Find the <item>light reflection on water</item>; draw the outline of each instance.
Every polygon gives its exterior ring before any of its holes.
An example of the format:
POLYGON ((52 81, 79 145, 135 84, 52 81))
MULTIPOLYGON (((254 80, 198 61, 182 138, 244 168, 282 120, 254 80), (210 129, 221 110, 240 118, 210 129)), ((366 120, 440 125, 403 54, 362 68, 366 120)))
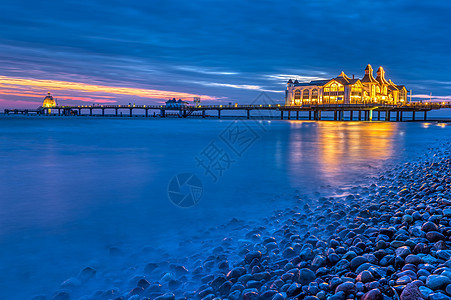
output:
POLYGON ((357 122, 305 122, 291 121, 290 142, 289 141, 290 168, 292 184, 296 185, 298 178, 303 176, 307 167, 311 170, 311 176, 316 175, 315 181, 324 181, 327 185, 338 186, 356 180, 357 173, 364 174, 367 168, 379 168, 384 161, 394 156, 395 147, 399 146, 399 141, 394 141, 397 134, 401 134, 405 131, 399 128, 398 123, 377 122, 373 123, 357 122))
MULTIPOLYGON (((94 118, 64 119, 0 118, 0 247, 0 265, 13 271, 0 274, 0 299, 5 290, 25 298, 33 293, 53 290, 64 280, 74 275, 89 262, 105 255, 109 246, 120 242, 133 244, 139 247, 150 243, 155 247, 165 245, 165 238, 183 239, 200 229, 225 223, 233 217, 252 219, 267 215, 274 209, 291 205, 293 190, 306 193, 322 190, 323 186, 337 187, 364 180, 365 176, 375 175, 382 166, 426 148, 430 144, 449 135, 450 126, 422 123, 275 121, 269 122, 269 129, 215 184, 196 165, 194 157, 233 121, 189 120, 98 119, 94 118), (187 210, 176 209, 167 199, 166 189, 169 179, 181 172, 194 172, 200 176, 205 187, 204 196, 195 208, 187 210), (21 288, 24 281, 30 282, 28 289, 21 288)), ((251 121, 246 122, 256 129, 259 125, 251 121)))

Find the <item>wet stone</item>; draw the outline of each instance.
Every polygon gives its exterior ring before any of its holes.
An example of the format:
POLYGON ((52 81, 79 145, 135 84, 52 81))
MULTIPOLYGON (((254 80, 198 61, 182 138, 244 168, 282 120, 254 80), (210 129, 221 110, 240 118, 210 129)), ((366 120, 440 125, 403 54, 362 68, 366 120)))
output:
POLYGON ((337 293, 341 291, 345 293, 346 294, 351 294, 355 292, 355 287, 354 283, 349 282, 345 282, 337 286, 335 290, 335 293, 337 293))
POLYGON ((361 282, 364 283, 370 282, 374 280, 374 277, 371 272, 370 272, 366 270, 361 272, 360 272, 356 278, 356 280, 361 282))
POLYGON ((400 297, 401 300, 423 300, 423 296, 419 289, 419 288, 416 284, 410 283, 406 285, 406 286, 403 290, 400 297))
POLYGON ((395 252, 396 255, 401 257, 404 258, 408 256, 408 255, 412 253, 411 252, 410 248, 408 246, 404 246, 397 248, 395 252))
POLYGON ((356 256, 358 257, 355 257, 351 260, 350 265, 351 269, 354 270, 358 268, 361 265, 367 262, 367 259, 365 257, 361 256, 356 256))
POLYGON ((378 289, 373 289, 369 291, 362 296, 361 300, 382 300, 383 298, 383 296, 380 290, 378 289))
POLYGON ((299 282, 303 285, 308 285, 308 284, 316 279, 316 275, 315 274, 312 270, 305 268, 299 270, 299 282))
POLYGON ((428 233, 427 231, 426 238, 431 242, 435 242, 446 239, 445 238, 445 236, 439 232, 437 231, 429 231, 428 233))
POLYGON ((246 253, 245 259, 246 263, 248 263, 252 262, 253 259, 257 259, 260 260, 262 256, 262 253, 259 251, 252 251, 247 254, 246 253))
POLYGON ((423 260, 417 255, 413 254, 409 254, 405 259, 406 264, 412 264, 417 265, 423 263, 423 260))
POLYGON ((433 290, 444 289, 445 289, 447 285, 451 283, 451 279, 445 276, 437 275, 431 275, 427 277, 426 284, 427 287, 433 290))

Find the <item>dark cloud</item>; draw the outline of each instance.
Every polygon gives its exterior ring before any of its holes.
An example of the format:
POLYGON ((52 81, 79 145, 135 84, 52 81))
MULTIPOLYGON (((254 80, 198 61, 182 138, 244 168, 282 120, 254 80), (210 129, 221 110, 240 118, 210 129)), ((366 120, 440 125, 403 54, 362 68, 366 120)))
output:
MULTIPOLYGON (((437 82, 449 82, 451 59, 447 52, 451 44, 451 30, 448 25, 451 6, 447 0, 430 2, 405 0, 389 1, 237 1, 183 1, 179 0, 159 1, 119 1, 115 0, 79 1, 0 1, 0 75, 76 81, 142 88, 149 88, 211 95, 215 97, 226 97, 245 102, 257 94, 255 85, 264 90, 283 90, 284 83, 266 75, 289 74, 307 76, 334 76, 342 70, 361 77, 366 63, 385 66, 388 77, 409 87, 409 82, 422 93, 431 91, 435 94, 445 94, 448 86, 437 82), (216 83, 209 87, 208 82, 216 83)), ((283 94, 273 94, 281 99, 283 94)))

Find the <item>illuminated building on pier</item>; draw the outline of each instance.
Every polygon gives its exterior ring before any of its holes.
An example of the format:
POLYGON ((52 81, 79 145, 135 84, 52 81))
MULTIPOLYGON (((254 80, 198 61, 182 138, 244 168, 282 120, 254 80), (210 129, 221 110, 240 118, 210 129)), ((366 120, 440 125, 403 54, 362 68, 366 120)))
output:
POLYGON ((56 104, 56 100, 53 97, 49 91, 48 94, 44 99, 42 106, 42 107, 47 108, 54 107, 58 104, 56 104))
POLYGON ((294 106, 310 104, 357 104, 372 103, 396 105, 404 103, 407 99, 407 91, 404 85, 396 85, 390 80, 385 80, 385 70, 380 66, 377 71, 377 77, 373 78, 373 70, 370 64, 365 69, 365 74, 362 79, 350 78, 343 72, 335 78, 324 80, 318 80, 307 83, 299 83, 298 80, 289 80, 287 83, 286 97, 285 104, 294 106))

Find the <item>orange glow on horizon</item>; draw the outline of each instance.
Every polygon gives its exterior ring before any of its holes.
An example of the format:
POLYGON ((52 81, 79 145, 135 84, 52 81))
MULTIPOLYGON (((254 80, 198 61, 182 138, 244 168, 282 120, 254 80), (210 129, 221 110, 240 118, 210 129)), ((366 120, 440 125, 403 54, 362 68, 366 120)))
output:
MULTIPOLYGON (((77 96, 72 97, 66 93, 60 96, 56 93, 53 94, 60 100, 75 100, 88 102, 109 103, 118 102, 112 98, 116 95, 135 96, 145 98, 156 99, 160 100, 170 98, 185 98, 183 99, 198 97, 199 95, 181 92, 168 91, 152 89, 121 87, 74 82, 51 80, 31 79, 0 76, 0 95, 6 95, 28 97, 34 97, 43 98, 45 95, 44 91, 50 90, 53 91, 61 91, 68 92, 73 91, 89 94, 83 97, 77 96), (106 93, 112 96, 101 95, 106 93), (98 97, 108 99, 95 99, 98 97)), ((204 100, 216 100, 217 98, 205 95, 200 95, 204 100)))

